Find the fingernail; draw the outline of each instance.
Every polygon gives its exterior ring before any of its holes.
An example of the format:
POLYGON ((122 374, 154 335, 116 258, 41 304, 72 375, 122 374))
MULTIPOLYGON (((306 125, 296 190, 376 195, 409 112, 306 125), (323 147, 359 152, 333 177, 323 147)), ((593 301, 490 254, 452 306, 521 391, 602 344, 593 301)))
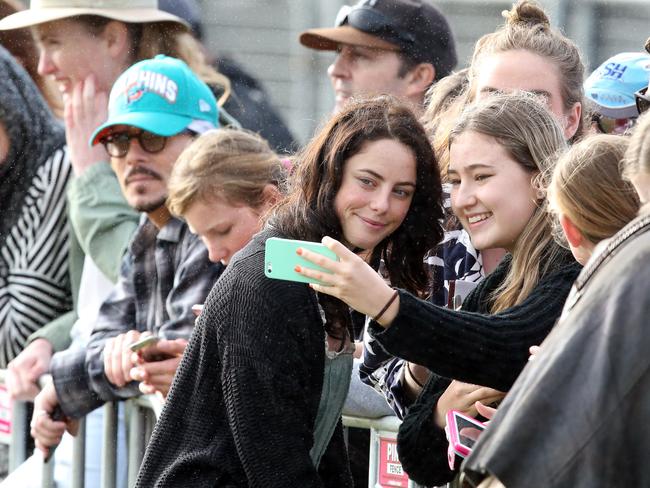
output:
POLYGON ((302 255, 303 251, 302 248, 297 248, 296 250, 296 254, 298 255, 302 255))
POLYGON ((297 265, 296 265, 294 269, 295 272, 300 273, 301 271, 301 266, 297 265))

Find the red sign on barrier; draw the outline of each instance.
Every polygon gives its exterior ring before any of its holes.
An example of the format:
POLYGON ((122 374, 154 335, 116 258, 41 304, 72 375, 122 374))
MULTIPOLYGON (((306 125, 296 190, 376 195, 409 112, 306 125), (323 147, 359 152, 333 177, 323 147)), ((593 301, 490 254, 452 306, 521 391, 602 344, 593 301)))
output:
POLYGON ((11 433, 11 411, 12 413, 11 400, 8 391, 4 385, 0 385, 0 437, 8 437, 11 433))
POLYGON ((395 437, 385 437, 379 436, 379 484, 383 487, 399 487, 408 488, 408 477, 404 471, 397 455, 397 443, 395 437))

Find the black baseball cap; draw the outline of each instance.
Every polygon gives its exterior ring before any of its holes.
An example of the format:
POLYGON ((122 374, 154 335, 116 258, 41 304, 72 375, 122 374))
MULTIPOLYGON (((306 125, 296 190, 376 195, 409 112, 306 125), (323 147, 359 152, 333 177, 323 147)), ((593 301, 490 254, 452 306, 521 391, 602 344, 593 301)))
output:
POLYGON ((436 71, 436 79, 440 79, 450 73, 457 63, 457 56, 454 38, 447 20, 437 8, 425 0, 363 0, 353 6, 343 6, 337 17, 336 26, 332 28, 319 28, 307 30, 300 35, 300 43, 307 47, 319 50, 337 50, 340 43, 401 52, 408 58, 416 62, 432 63, 436 71))

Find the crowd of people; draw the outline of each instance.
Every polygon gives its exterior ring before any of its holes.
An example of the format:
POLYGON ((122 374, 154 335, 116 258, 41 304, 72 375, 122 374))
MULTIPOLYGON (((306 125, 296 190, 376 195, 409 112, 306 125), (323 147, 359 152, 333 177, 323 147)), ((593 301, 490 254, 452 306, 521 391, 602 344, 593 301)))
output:
MULTIPOLYGON (((193 2, 143 0, 134 5, 118 0, 40 1, 26 9, 12 0, 2 1, 0 26, 0 197, 0 367, 7 368, 7 388, 14 399, 32 402, 31 441, 46 460, 55 453, 57 487, 71 486, 72 440, 80 418, 86 418, 85 486, 100 486, 103 404, 151 393, 164 403, 138 474, 137 487, 367 486, 364 438, 344 434, 340 416, 399 416, 398 455, 407 475, 420 486, 543 487, 646 486, 644 459, 650 451, 643 421, 650 403, 645 387, 650 375, 642 326, 645 321, 650 187, 649 42, 643 51, 616 54, 587 76, 578 46, 553 26, 543 9, 532 0, 518 0, 504 15, 504 25, 477 40, 469 66, 459 70, 453 30, 444 15, 428 0, 366 0, 341 8, 334 27, 307 29, 298 39, 305 48, 335 52, 328 74, 336 97, 332 113, 301 149, 261 94, 264 90, 231 60, 215 60, 201 44, 200 14, 193 2), (449 459, 447 413, 454 410, 489 422, 468 459, 449 459), (303 244, 283 257, 295 272, 291 279, 269 279, 265 253, 267 238, 323 243, 330 258, 303 244)), ((118 441, 117 486, 127 486, 124 435, 118 441)))

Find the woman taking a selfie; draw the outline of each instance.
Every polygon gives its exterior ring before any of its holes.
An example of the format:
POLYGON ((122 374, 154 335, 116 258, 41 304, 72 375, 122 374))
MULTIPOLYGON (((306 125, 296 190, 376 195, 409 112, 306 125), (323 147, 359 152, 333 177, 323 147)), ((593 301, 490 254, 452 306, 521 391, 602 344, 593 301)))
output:
POLYGON ((546 213, 546 200, 542 176, 552 163, 554 155, 565 147, 563 133, 548 110, 532 95, 496 95, 465 109, 451 135, 448 177, 451 184, 451 206, 478 249, 503 248, 509 252, 496 269, 465 299, 462 311, 443 308, 417 298, 405 291, 392 289, 356 256, 335 240, 327 238, 322 241, 340 257, 339 263, 302 250, 302 256, 334 273, 330 275, 307 269, 301 270, 304 275, 321 280, 325 285, 311 285, 316 291, 336 296, 357 310, 374 318, 369 327, 370 332, 385 349, 393 354, 431 369, 433 374, 416 403, 412 406, 403 423, 398 440, 400 460, 411 478, 420 483, 438 485, 454 478, 446 458, 445 413, 453 408, 475 416, 475 401, 490 403, 503 397, 527 361, 529 346, 539 343, 548 334, 558 317, 570 288, 580 269, 569 252, 553 242, 551 223, 546 213))
POLYGON ((435 158, 425 133, 410 110, 390 97, 355 102, 336 115, 299 155, 291 195, 276 208, 266 229, 258 235, 234 258, 209 295, 187 349, 141 467, 138 486, 282 486, 352 486, 339 416, 347 393, 352 364, 349 308, 343 302, 313 291, 306 283, 269 279, 264 276, 265 241, 272 237, 318 241, 325 235, 333 235, 374 265, 383 257, 389 280, 417 295, 426 290, 427 280, 423 262, 424 253, 441 238, 441 189, 435 158))

